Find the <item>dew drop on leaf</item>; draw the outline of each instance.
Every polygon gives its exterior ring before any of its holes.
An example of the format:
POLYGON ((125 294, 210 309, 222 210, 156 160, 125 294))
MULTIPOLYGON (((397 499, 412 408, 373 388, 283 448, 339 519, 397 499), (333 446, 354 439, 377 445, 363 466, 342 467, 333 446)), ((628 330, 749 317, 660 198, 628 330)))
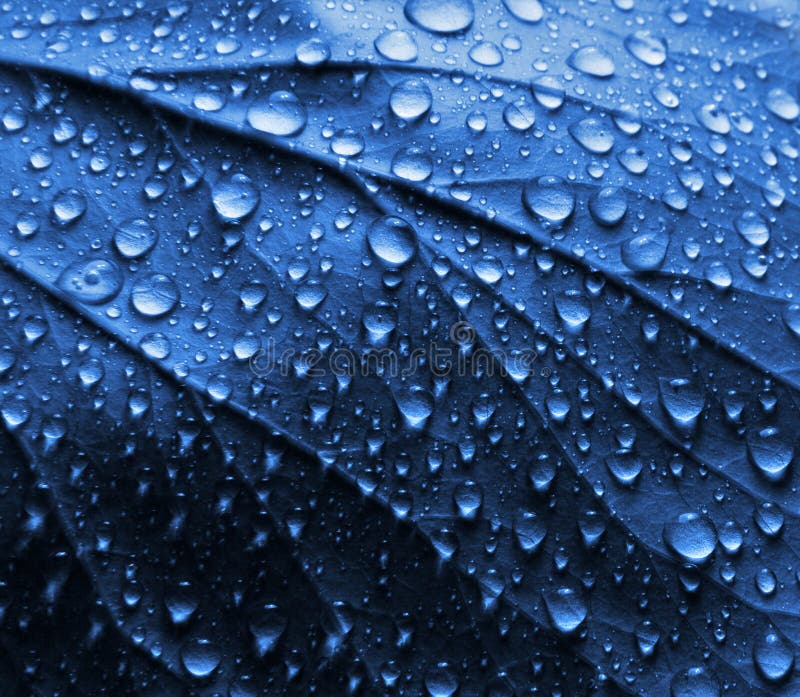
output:
POLYGON ((147 273, 136 280, 131 290, 131 302, 135 310, 143 316, 153 318, 160 317, 171 312, 177 304, 180 298, 180 292, 175 282, 169 277, 160 273, 147 273))
POLYGON ((125 221, 116 228, 113 239, 115 247, 121 255, 127 259, 135 259, 146 255, 155 245, 158 239, 158 234, 151 224, 140 218, 136 218, 125 221))
POLYGON ((708 517, 689 512, 676 516, 665 523, 663 529, 662 534, 665 545, 670 552, 686 562, 701 565, 706 563, 713 553, 717 542, 717 532, 712 522, 708 517))
POLYGON ((114 298, 121 290, 123 283, 123 275, 118 265, 111 260, 99 259, 87 259, 87 260, 75 262, 66 268, 58 278, 58 286, 78 302, 89 304, 103 304, 114 298))
POLYGON ((265 97, 259 97, 251 104, 247 112, 248 123, 257 130, 274 136, 295 136, 303 130, 307 121, 307 111, 298 98, 292 92, 281 90, 272 93, 265 97))
POLYGON ((474 8, 472 0, 407 0, 405 6, 405 14, 410 21, 422 28, 435 33, 449 34, 462 32, 471 26, 474 19, 474 8))
POLYGON ((570 65, 577 70, 589 76, 600 78, 609 78, 613 76, 616 68, 612 57, 608 52, 598 47, 592 46, 587 46, 578 49, 571 54, 569 58, 570 65))

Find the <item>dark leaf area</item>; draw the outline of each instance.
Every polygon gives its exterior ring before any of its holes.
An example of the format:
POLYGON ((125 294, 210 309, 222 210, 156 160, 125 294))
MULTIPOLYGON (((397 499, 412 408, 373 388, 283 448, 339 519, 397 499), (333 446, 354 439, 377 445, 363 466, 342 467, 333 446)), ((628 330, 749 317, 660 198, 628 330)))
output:
POLYGON ((4 5, 0 17, 0 148, 3 158, 0 258, 0 545, 0 695, 481 695, 794 695, 800 691, 794 656, 800 640, 800 505, 797 464, 800 375, 798 12, 790 2, 660 4, 649 0, 297 2, 4 5))

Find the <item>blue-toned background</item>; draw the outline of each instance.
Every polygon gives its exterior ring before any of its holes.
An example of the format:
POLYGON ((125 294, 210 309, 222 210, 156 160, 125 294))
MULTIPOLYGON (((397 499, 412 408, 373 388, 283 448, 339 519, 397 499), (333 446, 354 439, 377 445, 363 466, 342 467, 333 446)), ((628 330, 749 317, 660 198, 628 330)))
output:
POLYGON ((800 106, 797 2, 539 1, 535 0, 313 0, 218 3, 113 1, 105 3, 5 3, 0 10, 0 417, 0 695, 406 696, 615 695, 698 697, 800 694, 794 656, 800 639, 800 503, 797 458, 800 392, 800 106))

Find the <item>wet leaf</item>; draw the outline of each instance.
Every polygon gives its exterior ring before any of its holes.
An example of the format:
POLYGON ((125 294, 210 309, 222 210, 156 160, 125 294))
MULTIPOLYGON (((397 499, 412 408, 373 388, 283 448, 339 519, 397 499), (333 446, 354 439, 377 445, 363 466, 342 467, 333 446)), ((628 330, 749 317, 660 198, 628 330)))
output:
POLYGON ((3 454, 0 678, 17 694, 314 694, 520 695, 525 694, 792 694, 800 612, 797 444, 800 314, 797 303, 798 151, 797 12, 784 4, 531 3, 458 0, 326 4, 297 1, 231 7, 211 4, 72 5, 39 11, 8 4, 0 17, 1 136, 6 163, 0 258, 0 410, 3 454))

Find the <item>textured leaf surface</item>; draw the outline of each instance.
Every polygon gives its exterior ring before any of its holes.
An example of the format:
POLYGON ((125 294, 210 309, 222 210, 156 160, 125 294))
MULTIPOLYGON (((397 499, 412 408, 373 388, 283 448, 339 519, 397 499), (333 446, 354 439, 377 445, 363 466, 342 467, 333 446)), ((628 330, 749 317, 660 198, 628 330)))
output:
POLYGON ((49 9, 7 4, 0 16, 0 105, 5 168, 0 249, 3 494, 0 680, 10 694, 380 695, 669 694, 678 697, 796 693, 795 652, 800 640, 800 509, 795 458, 799 402, 798 161, 797 7, 785 3, 525 2, 409 2, 73 5, 49 9))

